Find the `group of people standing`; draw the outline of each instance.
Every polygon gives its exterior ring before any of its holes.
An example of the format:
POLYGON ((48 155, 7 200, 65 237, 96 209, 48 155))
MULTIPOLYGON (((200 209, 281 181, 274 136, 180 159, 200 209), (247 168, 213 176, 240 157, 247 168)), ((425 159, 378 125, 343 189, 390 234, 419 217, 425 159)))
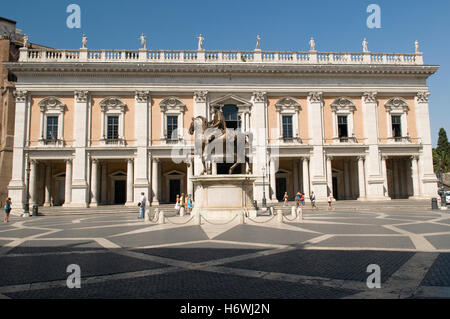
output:
POLYGON ((186 213, 191 213, 191 212, 194 207, 193 202, 192 196, 190 193, 187 197, 183 192, 180 197, 180 195, 177 195, 176 199, 175 210, 179 213, 182 207, 184 208, 186 213))
MULTIPOLYGON (((298 192, 295 197, 296 206, 297 208, 301 205, 303 209, 305 205, 305 194, 300 192, 298 192)), ((309 196, 309 198, 311 202, 312 209, 318 210, 319 209, 316 204, 316 195, 312 191, 309 196)), ((332 206, 332 199, 329 195, 327 199, 328 203, 328 210, 335 210, 332 206)), ((288 199, 289 197, 287 192, 285 192, 284 197, 284 204, 282 205, 287 206, 288 204, 288 199)))

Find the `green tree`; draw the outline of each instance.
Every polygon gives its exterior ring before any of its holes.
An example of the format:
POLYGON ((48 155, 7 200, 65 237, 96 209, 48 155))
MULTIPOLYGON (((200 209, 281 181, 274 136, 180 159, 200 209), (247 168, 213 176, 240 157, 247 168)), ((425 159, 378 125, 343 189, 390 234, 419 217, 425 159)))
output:
POLYGON ((439 160, 443 161, 442 162, 442 168, 444 173, 450 172, 450 144, 448 140, 446 132, 444 128, 440 128, 437 148, 433 149, 433 155, 434 169, 436 173, 438 173, 440 168, 439 165, 439 160))

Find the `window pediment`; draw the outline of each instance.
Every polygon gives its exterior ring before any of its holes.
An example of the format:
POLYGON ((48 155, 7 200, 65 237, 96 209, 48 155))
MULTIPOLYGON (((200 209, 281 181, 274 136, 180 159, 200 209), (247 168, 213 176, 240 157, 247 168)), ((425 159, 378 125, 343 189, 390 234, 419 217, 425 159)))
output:
POLYGON ((295 99, 290 97, 286 97, 279 100, 275 105, 277 110, 279 111, 286 110, 293 111, 297 111, 301 110, 301 106, 299 102, 295 99))
POLYGON ((249 102, 243 98, 236 95, 230 94, 227 95, 222 97, 215 100, 211 101, 210 106, 213 108, 220 108, 226 105, 235 105, 239 108, 246 107, 248 108, 252 106, 252 103, 249 102))
POLYGON ((402 98, 396 97, 395 97, 386 102, 385 105, 386 111, 392 113, 407 113, 409 110, 409 105, 407 101, 402 98))
POLYGON ((99 104, 101 108, 102 112, 115 111, 121 112, 125 112, 126 105, 123 101, 118 98, 114 97, 110 97, 103 99, 99 104))
POLYGON ((354 102, 350 98, 340 97, 341 98, 337 98, 331 105, 333 112, 346 111, 347 113, 349 112, 353 113, 356 109, 356 106, 354 102))
POLYGON ((59 112, 64 113, 66 105, 59 99, 55 97, 47 97, 38 103, 39 106, 41 111, 45 113, 51 111, 59 112))
POLYGON ((161 111, 165 113, 168 112, 172 111, 181 112, 185 112, 186 108, 186 106, 184 102, 179 99, 175 97, 170 97, 165 99, 160 103, 161 111))

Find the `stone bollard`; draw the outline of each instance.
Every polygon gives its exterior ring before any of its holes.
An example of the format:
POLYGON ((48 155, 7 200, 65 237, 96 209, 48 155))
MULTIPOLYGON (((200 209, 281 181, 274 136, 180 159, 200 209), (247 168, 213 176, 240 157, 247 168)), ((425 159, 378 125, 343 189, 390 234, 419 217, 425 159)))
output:
MULTIPOLYGON (((200 210, 196 209, 194 212, 194 224, 197 225, 201 225, 201 217, 200 210)), ((192 215, 192 210, 191 213, 192 215)))
POLYGON ((164 212, 162 211, 159 212, 158 224, 165 224, 165 219, 164 212))
POLYGON ((239 223, 241 224, 245 224, 245 215, 244 211, 240 211, 242 212, 238 213, 239 215, 239 223))
POLYGON ((282 210, 277 210, 277 219, 278 223, 281 223, 279 224, 283 223, 283 214, 282 210))
POLYGON ((302 207, 298 207, 297 210, 297 217, 299 222, 302 222, 303 220, 303 211, 302 207))
POLYGON ((185 215, 185 208, 182 206, 180 209, 180 217, 184 217, 185 215))
POLYGON ((270 215, 273 216, 274 214, 274 208, 272 207, 270 207, 270 215))
POLYGON ((296 212, 296 208, 294 205, 291 209, 291 217, 295 219, 297 216, 296 212))
POLYGON ((150 209, 148 207, 145 212, 145 223, 149 223, 151 219, 150 213, 150 209))

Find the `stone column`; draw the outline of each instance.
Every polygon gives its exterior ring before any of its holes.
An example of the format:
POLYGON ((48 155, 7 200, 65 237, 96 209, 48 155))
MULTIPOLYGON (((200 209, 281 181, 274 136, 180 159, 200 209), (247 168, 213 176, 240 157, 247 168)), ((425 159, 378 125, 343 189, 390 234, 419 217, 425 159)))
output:
POLYGON ((160 160, 156 158, 153 158, 152 165, 152 189, 153 193, 152 202, 152 206, 159 206, 159 164, 160 160))
POLYGON ((70 160, 66 160, 66 168, 65 187, 65 199, 64 206, 66 207, 70 205, 71 204, 72 190, 72 159, 68 159, 70 160))
POLYGON ((392 167, 393 175, 394 197, 397 198, 399 197, 400 193, 400 185, 398 167, 398 161, 399 160, 395 159, 391 162, 393 163, 392 167))
POLYGON ((308 158, 304 157, 306 158, 303 158, 303 187, 305 196, 308 197, 310 193, 310 189, 309 172, 309 167, 308 158))
POLYGON ((36 187, 37 167, 37 161, 35 160, 31 160, 30 171, 30 183, 29 187, 30 195, 30 210, 31 212, 31 208, 35 205, 37 205, 37 196, 36 187))
POLYGON ((275 159, 271 158, 270 161, 270 182, 271 194, 270 198, 272 201, 276 201, 277 200, 276 195, 276 168, 275 159))
POLYGON ((411 159, 411 167, 412 171, 411 171, 413 183, 413 197, 418 198, 416 197, 420 197, 421 194, 419 178, 418 161, 418 156, 412 156, 411 159))
POLYGON ((188 195, 190 194, 194 196, 193 190, 194 190, 192 179, 192 178, 194 174, 194 166, 193 159, 190 159, 188 164, 187 171, 187 191, 188 195))
POLYGON ((45 194, 44 207, 50 207, 51 205, 51 185, 52 181, 51 174, 51 165, 49 164, 47 164, 45 170, 45 194))
POLYGON ((107 163, 103 163, 102 166, 101 186, 101 202, 104 206, 105 205, 108 203, 107 196, 107 184, 108 180, 107 178, 108 168, 107 163))
POLYGON ((212 175, 217 175, 217 164, 216 159, 212 159, 210 163, 212 167, 212 175))
MULTIPOLYGON (((208 96, 208 92, 206 91, 198 91, 194 92, 194 117, 202 116, 209 120, 209 113, 207 105, 208 96)), ((196 155, 194 158, 194 175, 196 176, 200 175, 201 171, 202 171, 203 167, 200 156, 196 155)), ((197 152, 201 152, 200 148, 199 150, 198 148, 197 152)), ((195 143, 194 146, 195 148, 195 143)))
POLYGON ((417 141, 422 144, 422 152, 419 161, 420 166, 419 169, 421 176, 419 176, 419 182, 421 185, 422 197, 427 198, 436 197, 438 187, 436 177, 433 168, 432 146, 430 125, 429 106, 429 99, 430 93, 426 91, 418 92, 415 98, 415 110, 417 133, 417 137, 421 140, 417 141))
POLYGON ((25 181, 26 161, 24 149, 26 145, 29 114, 29 101, 28 92, 23 90, 17 90, 14 92, 15 102, 15 118, 14 122, 15 124, 13 153, 12 168, 12 177, 8 187, 8 193, 12 200, 13 205, 13 209, 19 209, 23 211, 26 198, 26 188, 25 181))
POLYGON ((264 184, 264 181, 262 177, 263 168, 267 170, 269 165, 267 162, 267 134, 268 130, 267 123, 267 105, 266 92, 259 91, 252 94, 252 101, 253 105, 251 109, 251 124, 253 136, 253 143, 252 143, 254 151, 253 156, 253 172, 258 176, 254 184, 254 199, 258 201, 258 203, 262 203, 263 195, 264 191, 266 194, 266 199, 270 196, 267 191, 269 184, 264 184))
POLYGON ((383 186, 384 190, 383 191, 383 195, 386 199, 388 196, 388 181, 387 170, 387 166, 386 162, 387 158, 386 156, 381 156, 382 162, 382 168, 383 186))
POLYGON ((308 105, 308 130, 310 139, 310 143, 313 147, 313 151, 310 160, 310 181, 312 190, 316 195, 317 200, 325 199, 327 196, 327 191, 326 166, 323 149, 324 138, 323 109, 323 96, 322 92, 310 92, 307 99, 308 105))
POLYGON ((380 162, 379 149, 379 144, 378 137, 379 139, 378 118, 378 109, 377 92, 365 92, 362 96, 363 124, 364 134, 368 148, 368 153, 365 162, 366 176, 365 180, 366 194, 367 198, 371 200, 380 200, 384 199, 384 183, 385 179, 383 175, 383 167, 380 162))
POLYGON ((361 156, 359 157, 358 158, 358 171, 359 191, 359 200, 365 200, 366 198, 366 190, 365 185, 366 187, 364 172, 365 172, 364 165, 364 158, 365 157, 361 156))
POLYGON ((140 195, 143 191, 150 200, 152 199, 149 196, 150 191, 149 160, 148 149, 151 139, 151 128, 152 130, 151 117, 152 109, 150 91, 135 91, 135 117, 134 121, 135 137, 136 140, 135 145, 137 149, 133 167, 134 167, 134 186, 131 193, 134 193, 134 199, 140 199, 140 195))
POLYGON ((333 184, 332 167, 332 163, 333 157, 331 156, 327 156, 327 176, 328 190, 329 194, 333 199, 333 184))
POLYGON ((91 182, 91 190, 92 196, 90 206, 93 207, 97 207, 98 205, 98 160, 93 158, 92 163, 91 182))
MULTIPOLYGON (((126 206, 133 206, 134 204, 133 199, 134 201, 133 186, 133 182, 134 178, 133 177, 134 167, 134 163, 133 159, 128 159, 127 162, 127 196, 126 206)), ((146 195, 148 194, 144 192, 146 195)))
POLYGON ((298 162, 295 158, 293 161, 293 189, 294 187, 293 194, 294 198, 295 196, 299 190, 298 184, 299 180, 298 167, 298 162))
POLYGON ((349 164, 350 164, 348 160, 344 160, 343 164, 344 168, 343 172, 344 176, 344 195, 346 200, 348 200, 350 196, 350 175, 349 164))
POLYGON ((86 208, 88 201, 88 188, 87 179, 88 161, 86 151, 88 136, 88 124, 89 95, 87 91, 75 91, 75 108, 76 112, 74 114, 74 139, 75 157, 73 163, 73 175, 72 196, 71 207, 77 207, 86 208))

